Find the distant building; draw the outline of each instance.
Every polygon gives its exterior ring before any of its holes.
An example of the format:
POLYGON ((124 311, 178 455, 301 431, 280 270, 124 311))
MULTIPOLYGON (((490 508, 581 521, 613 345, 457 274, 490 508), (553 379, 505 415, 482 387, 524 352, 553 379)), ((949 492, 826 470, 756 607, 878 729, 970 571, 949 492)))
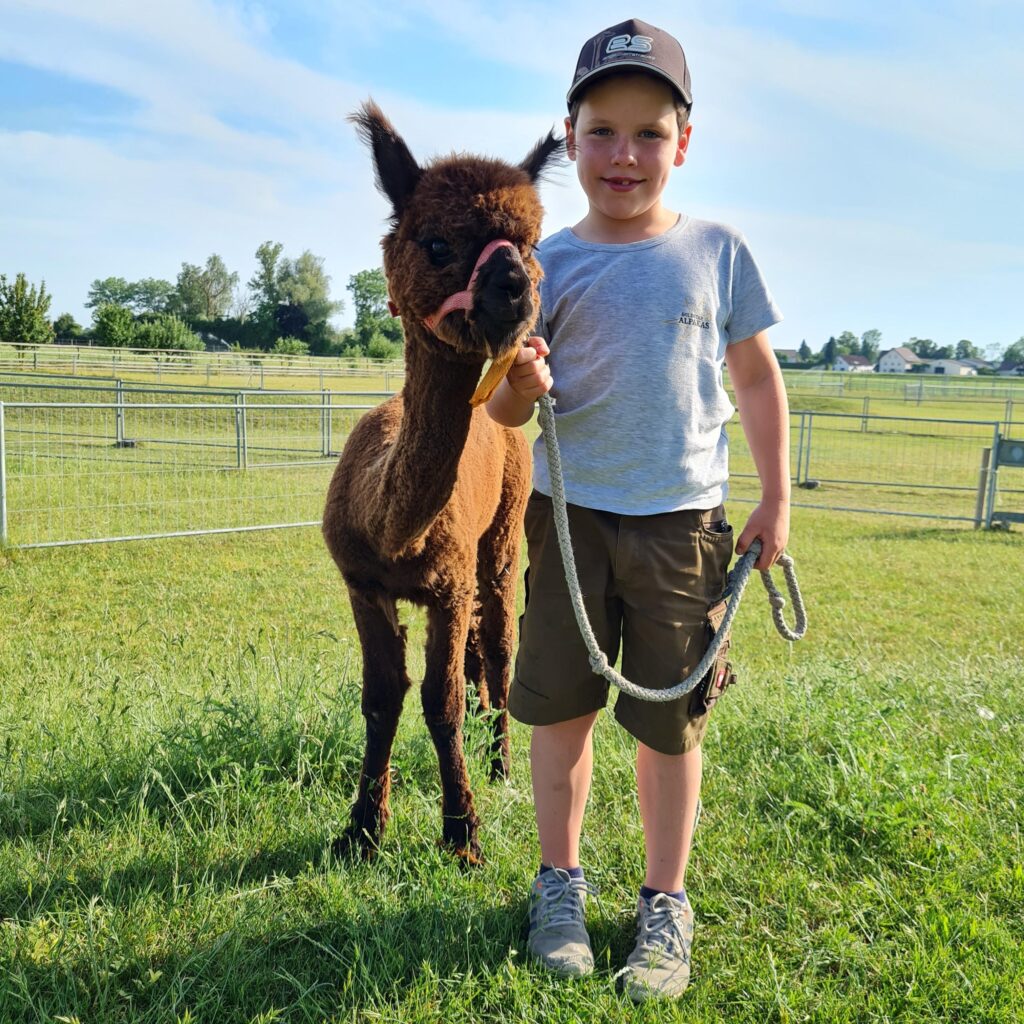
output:
POLYGON ((966 360, 948 359, 934 359, 928 361, 926 372, 936 374, 942 374, 948 376, 977 376, 977 369, 969 364, 966 360))
POLYGON ((873 363, 867 358, 861 355, 851 354, 844 354, 837 356, 834 365, 834 370, 842 372, 873 372, 873 363))
POLYGON ((997 371, 998 375, 1014 377, 1017 376, 1024 376, 1024 360, 1004 359, 997 371))
POLYGON ((990 370, 994 369, 992 363, 984 359, 976 357, 972 357, 959 360, 960 362, 972 367, 979 372, 983 370, 990 370))
POLYGON ((774 353, 779 362, 792 363, 798 363, 803 362, 798 350, 794 349, 774 349, 774 353))
POLYGON ((904 346, 889 350, 881 354, 876 365, 878 372, 887 373, 902 373, 909 372, 916 366, 923 366, 925 362, 910 349, 904 346))

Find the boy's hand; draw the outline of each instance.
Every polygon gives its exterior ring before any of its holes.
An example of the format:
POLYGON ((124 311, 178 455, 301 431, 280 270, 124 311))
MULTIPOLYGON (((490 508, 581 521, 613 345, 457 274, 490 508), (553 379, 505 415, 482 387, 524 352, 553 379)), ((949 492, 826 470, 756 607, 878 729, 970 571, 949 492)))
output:
POLYGON ((549 348, 544 339, 538 336, 530 336, 517 354, 516 358, 506 377, 510 388, 521 398, 532 403, 550 390, 553 383, 549 368, 544 357, 549 354, 549 348))
POLYGON ((763 500, 756 507, 749 518, 735 545, 736 554, 741 555, 747 550, 754 539, 759 538, 762 544, 762 551, 753 568, 766 571, 776 560, 785 547, 789 535, 790 515, 790 508, 788 499, 763 500))

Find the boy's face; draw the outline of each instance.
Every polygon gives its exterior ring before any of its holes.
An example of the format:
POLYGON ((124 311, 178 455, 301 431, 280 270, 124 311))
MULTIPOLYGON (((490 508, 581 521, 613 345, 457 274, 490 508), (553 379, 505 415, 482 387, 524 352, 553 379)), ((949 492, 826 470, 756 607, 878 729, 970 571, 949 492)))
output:
POLYGON ((671 87, 651 75, 640 73, 617 75, 590 87, 582 99, 575 128, 565 119, 569 157, 576 162, 579 179, 589 201, 592 216, 619 222, 635 221, 639 227, 646 220, 656 221, 662 210, 660 197, 667 183, 671 169, 684 163, 691 130, 690 124, 680 135, 671 87))

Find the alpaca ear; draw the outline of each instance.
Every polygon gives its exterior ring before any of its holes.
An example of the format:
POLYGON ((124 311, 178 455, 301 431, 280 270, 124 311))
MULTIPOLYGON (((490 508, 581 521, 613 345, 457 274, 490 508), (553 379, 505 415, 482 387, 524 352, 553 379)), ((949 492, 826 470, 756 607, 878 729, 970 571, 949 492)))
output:
POLYGON ((400 217, 421 176, 422 171, 404 141, 377 105, 370 99, 347 119, 356 125, 359 136, 372 150, 377 188, 392 204, 395 218, 400 217))
POLYGON ((533 183, 544 180, 546 173, 554 169, 561 164, 561 157, 564 152, 564 138, 555 136, 554 131, 549 131, 546 137, 538 142, 519 166, 527 173, 533 183))

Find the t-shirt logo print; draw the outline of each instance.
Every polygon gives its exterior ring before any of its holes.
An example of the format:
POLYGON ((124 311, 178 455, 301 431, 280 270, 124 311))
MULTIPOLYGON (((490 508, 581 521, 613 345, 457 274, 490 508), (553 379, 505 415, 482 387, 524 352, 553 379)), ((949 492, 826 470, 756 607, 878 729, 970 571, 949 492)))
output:
POLYGON ((711 326, 711 322, 709 317, 704 311, 697 309, 696 311, 692 308, 697 304, 689 303, 685 304, 692 307, 689 311, 685 308, 675 320, 666 320, 665 323, 670 324, 674 323, 683 326, 688 326, 697 327, 703 330, 709 330, 711 326))
POLYGON ((638 35, 632 36, 625 34, 613 37, 608 43, 606 49, 606 54, 621 53, 648 53, 652 50, 653 39, 649 37, 638 35))

